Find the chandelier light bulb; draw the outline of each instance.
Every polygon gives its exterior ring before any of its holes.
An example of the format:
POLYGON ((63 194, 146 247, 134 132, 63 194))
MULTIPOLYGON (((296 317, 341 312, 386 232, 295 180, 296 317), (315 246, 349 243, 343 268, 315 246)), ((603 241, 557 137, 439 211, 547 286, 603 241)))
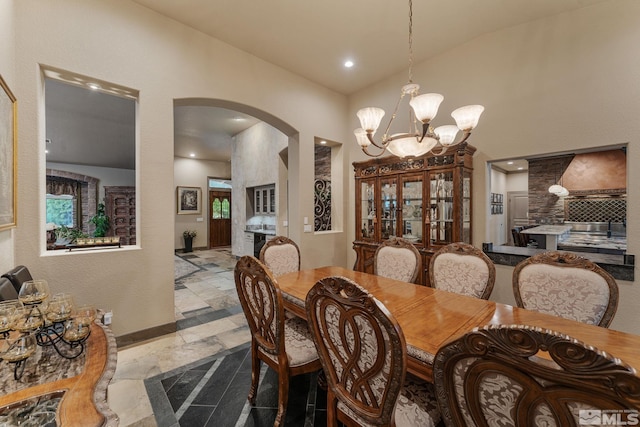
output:
POLYGON ((428 93, 413 97, 410 102, 410 104, 413 109, 417 119, 424 123, 430 122, 437 114, 440 105, 444 98, 443 95, 435 93, 428 93))
POLYGON ((357 115, 360 120, 361 126, 366 132, 370 132, 375 133, 379 126, 382 119, 386 112, 383 109, 375 107, 368 107, 362 109, 357 112, 357 115))
POLYGON ((484 110, 484 107, 481 105, 470 105, 461 107, 453 111, 451 115, 454 119, 459 129, 465 131, 469 131, 473 129, 477 126, 480 116, 484 110))
POLYGON ((354 130, 354 134, 356 138, 357 143, 362 147, 366 147, 370 145, 371 143, 368 138, 367 136, 367 132, 362 128, 358 128, 354 130))
POLYGON ((458 127, 454 125, 445 125, 434 128, 434 132, 439 138, 440 143, 444 146, 449 146, 454 142, 457 135, 459 131, 458 127))

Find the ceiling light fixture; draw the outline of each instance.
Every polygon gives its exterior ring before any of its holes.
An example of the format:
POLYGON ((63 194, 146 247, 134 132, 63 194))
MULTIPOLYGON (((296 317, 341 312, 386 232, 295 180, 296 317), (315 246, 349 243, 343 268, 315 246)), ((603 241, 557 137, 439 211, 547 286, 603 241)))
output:
POLYGON ((371 107, 364 108, 358 111, 357 115, 362 126, 354 131, 357 142, 365 154, 372 157, 378 157, 388 151, 399 157, 423 155, 431 151, 435 154, 442 154, 451 146, 459 144, 467 140, 472 131, 477 125, 480 116, 484 109, 483 105, 468 105, 455 110, 450 114, 456 120, 456 125, 444 125, 433 129, 429 124, 436 115, 439 107, 444 98, 442 95, 433 93, 419 95, 420 86, 412 81, 413 52, 412 47, 412 0, 409 0, 409 74, 408 83, 402 87, 401 94, 380 143, 376 142, 373 137, 385 113, 381 108, 371 107), (406 95, 410 95, 410 130, 406 133, 388 135, 392 123, 395 118, 402 100, 406 95), (380 150, 378 154, 369 152, 368 148, 372 144, 380 150), (455 141, 459 130, 465 132, 459 141, 455 141), (432 150, 441 147, 439 153, 432 150))
POLYGON ((195 157, 195 153, 190 153, 190 157, 195 157))
POLYGON ((346 60, 348 61, 345 61, 344 65, 346 68, 350 68, 354 66, 354 62, 350 60, 346 60))

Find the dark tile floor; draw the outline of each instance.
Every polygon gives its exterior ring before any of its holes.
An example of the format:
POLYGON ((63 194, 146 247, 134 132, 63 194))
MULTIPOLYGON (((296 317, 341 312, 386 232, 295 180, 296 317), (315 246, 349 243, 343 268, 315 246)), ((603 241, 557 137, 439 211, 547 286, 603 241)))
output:
MULTIPOLYGON (((277 412, 278 388, 277 373, 263 364, 261 371, 261 378, 255 407, 248 404, 247 398, 251 375, 250 349, 248 342, 231 349, 223 350, 214 355, 170 371, 145 379, 144 382, 158 427, 244 427, 272 426, 277 412)), ((326 392, 317 387, 317 374, 308 374, 291 378, 288 406, 284 426, 326 426, 326 392)), ((239 304, 228 304, 223 308, 205 307, 182 313, 177 325, 179 331, 202 325, 243 312, 239 304)), ((190 280, 188 275, 176 280, 176 290, 184 289, 184 282, 190 280)), ((199 266, 199 272, 202 268, 194 258, 196 252, 182 258, 199 266)), ((210 263, 204 268, 215 269, 210 263)))

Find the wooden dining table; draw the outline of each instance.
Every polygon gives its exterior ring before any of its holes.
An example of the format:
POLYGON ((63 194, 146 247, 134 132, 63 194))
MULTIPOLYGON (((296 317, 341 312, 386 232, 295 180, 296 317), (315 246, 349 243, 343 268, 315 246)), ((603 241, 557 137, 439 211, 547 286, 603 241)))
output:
POLYGON ((604 328, 503 304, 461 295, 442 290, 404 282, 340 267, 329 266, 289 273, 276 278, 283 295, 285 309, 298 316, 306 318, 304 303, 308 291, 323 277, 340 276, 353 280, 372 294, 385 305, 398 322, 404 334, 407 345, 424 354, 428 357, 416 357, 408 350, 408 372, 432 382, 432 358, 442 346, 477 327, 488 325, 528 325, 550 330, 570 336, 609 354, 640 370, 640 336, 604 328))

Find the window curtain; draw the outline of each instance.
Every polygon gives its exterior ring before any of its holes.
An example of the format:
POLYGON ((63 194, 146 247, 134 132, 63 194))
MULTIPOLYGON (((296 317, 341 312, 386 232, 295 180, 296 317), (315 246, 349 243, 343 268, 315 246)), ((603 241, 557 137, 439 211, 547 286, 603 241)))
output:
POLYGON ((47 176, 46 185, 46 193, 49 194, 58 196, 61 195, 70 195, 74 197, 74 198, 78 198, 80 194, 80 186, 79 182, 74 180, 62 178, 47 176))

